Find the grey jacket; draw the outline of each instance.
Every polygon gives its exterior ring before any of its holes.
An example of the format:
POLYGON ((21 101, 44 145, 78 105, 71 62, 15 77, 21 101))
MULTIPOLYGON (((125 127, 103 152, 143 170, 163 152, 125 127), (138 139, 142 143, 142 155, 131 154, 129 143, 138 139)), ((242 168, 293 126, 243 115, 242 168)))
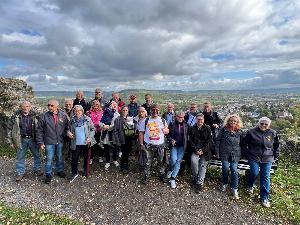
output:
POLYGON ((58 111, 58 121, 57 125, 55 125, 54 118, 52 113, 48 111, 42 114, 38 123, 37 132, 37 142, 39 145, 43 144, 47 145, 51 145, 60 143, 64 143, 64 138, 66 135, 67 130, 68 132, 68 120, 67 116, 64 112, 60 111, 58 111))
POLYGON ((229 131, 228 129, 223 127, 224 128, 221 128, 219 133, 216 138, 215 149, 217 157, 218 155, 222 161, 230 161, 230 159, 235 162, 239 161, 241 157, 241 152, 243 145, 243 134, 241 130, 238 131, 234 133, 229 131))
MULTIPOLYGON (((95 129, 91 119, 90 117, 83 115, 84 117, 84 128, 86 140, 88 137, 91 141, 90 146, 92 146, 97 143, 94 137, 95 133, 95 129)), ((74 134, 74 138, 72 140, 71 138, 70 147, 73 150, 77 149, 76 148, 76 138, 75 131, 76 127, 73 118, 71 118, 69 127, 72 134, 74 134)))
MULTIPOLYGON (((20 110, 18 110, 15 114, 14 113, 8 122, 7 127, 7 133, 6 142, 9 144, 13 144, 17 146, 20 146, 21 144, 21 135, 20 124, 22 116, 22 111, 20 110)), ((32 134, 33 140, 36 140, 36 132, 38 121, 38 116, 36 112, 32 111, 30 111, 30 113, 32 116, 32 134)))
POLYGON ((245 152, 246 158, 249 160, 253 160, 255 161, 264 163, 265 162, 273 162, 274 159, 278 158, 280 152, 279 143, 279 139, 276 132, 272 129, 269 129, 265 131, 261 131, 258 127, 256 127, 249 130, 248 131, 245 138, 245 146, 246 144, 245 152))

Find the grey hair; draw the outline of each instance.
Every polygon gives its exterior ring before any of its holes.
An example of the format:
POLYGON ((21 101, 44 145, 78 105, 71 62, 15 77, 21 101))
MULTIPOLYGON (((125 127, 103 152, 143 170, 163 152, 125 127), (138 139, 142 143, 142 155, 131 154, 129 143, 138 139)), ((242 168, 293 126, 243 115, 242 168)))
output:
POLYGON ((65 104, 67 102, 72 102, 73 104, 73 99, 70 98, 66 98, 65 100, 65 104))
POLYGON ((138 111, 142 110, 142 111, 146 113, 146 117, 147 116, 147 112, 145 108, 141 106, 138 108, 138 111))
POLYGON ((83 114, 84 112, 84 110, 82 106, 80 105, 75 105, 73 109, 73 114, 75 114, 76 107, 77 108, 79 108, 82 112, 83 114))
POLYGON ((22 107, 22 106, 27 104, 28 105, 31 107, 31 103, 29 101, 25 100, 20 103, 20 107, 22 107))
POLYGON ((271 119, 270 119, 267 117, 263 117, 259 119, 259 123, 264 122, 268 124, 270 127, 271 123, 271 119))
POLYGON ((195 118, 200 117, 204 118, 204 114, 203 113, 199 113, 195 116, 197 117, 195 118))
POLYGON ((174 115, 179 116, 183 114, 185 115, 185 112, 181 111, 178 111, 174 113, 176 114, 174 115))

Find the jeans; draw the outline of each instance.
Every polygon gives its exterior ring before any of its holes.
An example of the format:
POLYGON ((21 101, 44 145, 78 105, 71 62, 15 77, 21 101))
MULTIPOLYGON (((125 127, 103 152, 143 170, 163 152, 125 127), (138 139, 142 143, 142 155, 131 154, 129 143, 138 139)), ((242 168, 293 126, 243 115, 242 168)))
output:
POLYGON ((238 179, 239 181, 238 173, 237 169, 238 163, 233 161, 222 161, 222 182, 224 185, 228 184, 228 172, 230 167, 230 171, 231 181, 230 185, 232 189, 238 189, 238 179))
POLYGON ((28 149, 30 149, 34 159, 34 171, 38 171, 41 170, 41 163, 39 150, 37 144, 30 138, 21 138, 21 144, 18 149, 17 153, 16 164, 16 171, 17 175, 24 175, 25 171, 25 157, 28 149))
POLYGON ((255 160, 249 160, 250 172, 249 180, 248 185, 249 187, 253 187, 257 177, 260 171, 260 199, 261 201, 266 200, 268 200, 270 189, 270 172, 272 164, 271 162, 262 163, 254 161, 255 160))
POLYGON ((57 144, 51 145, 46 145, 46 156, 45 171, 46 175, 52 175, 52 163, 55 152, 56 150, 56 173, 61 172, 63 171, 63 167, 62 150, 63 144, 61 143, 57 144))
POLYGON ((191 158, 191 167, 194 178, 195 182, 196 180, 196 184, 198 184, 203 185, 206 173, 206 168, 208 163, 206 160, 204 155, 199 156, 194 153, 192 153, 191 158))
POLYGON ((170 171, 172 171, 171 176, 172 178, 176 178, 180 169, 180 164, 183 158, 184 154, 184 147, 182 146, 174 146, 173 148, 172 146, 170 157, 170 171))
POLYGON ((83 174, 86 174, 87 170, 87 166, 89 162, 87 162, 88 160, 88 146, 86 145, 76 145, 76 149, 74 150, 72 150, 72 159, 71 163, 72 175, 74 175, 78 174, 78 163, 81 152, 83 152, 84 161, 83 166, 83 174))

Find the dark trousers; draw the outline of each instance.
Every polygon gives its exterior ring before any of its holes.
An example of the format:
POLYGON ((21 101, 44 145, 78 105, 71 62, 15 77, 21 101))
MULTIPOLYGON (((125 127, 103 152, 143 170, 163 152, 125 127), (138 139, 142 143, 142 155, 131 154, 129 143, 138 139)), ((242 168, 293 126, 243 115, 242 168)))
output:
POLYGON ((126 137, 125 140, 125 144, 122 144, 121 147, 122 154, 121 159, 121 169, 128 169, 128 165, 129 155, 131 151, 132 147, 132 138, 130 137, 126 137))
POLYGON ((94 156, 99 155, 99 157, 103 157, 104 156, 103 149, 97 144, 100 142, 100 138, 101 134, 100 132, 96 132, 94 137, 97 143, 92 146, 91 149, 91 159, 95 158, 94 157, 94 156))
POLYGON ((117 149, 114 147, 110 145, 106 144, 104 146, 105 157, 106 159, 106 163, 110 163, 110 158, 111 160, 110 153, 112 152, 113 161, 116 161, 117 159, 117 149))
POLYGON ((85 174, 87 170, 88 150, 88 146, 86 145, 76 145, 76 149, 72 151, 72 160, 71 165, 72 171, 72 175, 76 175, 78 172, 78 163, 81 152, 83 153, 84 160, 83 171, 84 171, 83 173, 85 174))

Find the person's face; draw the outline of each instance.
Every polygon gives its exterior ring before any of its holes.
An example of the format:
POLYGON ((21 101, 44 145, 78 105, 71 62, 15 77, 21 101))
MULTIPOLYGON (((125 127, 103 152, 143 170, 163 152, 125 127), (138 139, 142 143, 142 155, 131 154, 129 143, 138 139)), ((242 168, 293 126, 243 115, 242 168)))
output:
POLYGON ((118 107, 117 103, 113 102, 111 105, 111 109, 114 109, 112 110, 118 111, 118 107))
POLYGON ((24 104, 23 103, 21 107, 23 114, 27 115, 30 111, 31 110, 31 106, 29 104, 25 103, 24 104))
POLYGON ((204 122, 204 117, 202 117, 198 116, 197 119, 197 126, 199 127, 203 126, 204 122))
POLYGON ((113 95, 112 93, 112 98, 116 100, 119 100, 119 94, 115 93, 113 95))
POLYGON ((235 117, 231 117, 228 121, 229 126, 234 127, 236 127, 238 124, 238 119, 235 117))
POLYGON ((204 107, 204 111, 208 113, 211 112, 212 108, 210 104, 205 104, 204 107))
POLYGON ((151 116, 153 117, 157 117, 159 114, 159 110, 160 112, 159 108, 152 108, 151 111, 151 116))
POLYGON ((76 94, 76 98, 80 100, 83 98, 83 93, 81 92, 77 92, 76 94))
POLYGON ((147 103, 151 103, 152 99, 151 96, 147 96, 146 95, 145 100, 147 103))
POLYGON ((95 98, 100 99, 102 96, 102 92, 97 90, 95 92, 95 98))
POLYGON ((145 118, 146 116, 146 112, 143 110, 139 110, 139 118, 145 118))
POLYGON ((172 105, 168 105, 167 108, 168 112, 173 112, 174 108, 172 105))
POLYGON ((70 111, 71 110, 73 105, 71 101, 67 101, 66 103, 65 101, 65 107, 66 111, 70 111))
POLYGON ((196 112, 197 110, 197 106, 195 105, 191 105, 190 108, 191 113, 192 112, 196 112))
POLYGON ((93 102, 92 104, 92 108, 95 110, 99 110, 100 109, 100 105, 99 102, 93 102))
POLYGON ((125 106, 122 110, 122 114, 125 118, 128 114, 128 108, 126 107, 125 106))
POLYGON ((80 118, 83 114, 83 112, 78 106, 75 110, 75 114, 77 118, 80 118))
POLYGON ((269 128, 269 124, 265 121, 263 121, 259 123, 259 129, 262 131, 264 131, 268 129, 269 128))
POLYGON ((130 103, 136 103, 136 98, 130 98, 130 103))
POLYGON ((58 106, 57 102, 53 101, 49 101, 48 104, 48 110, 51 112, 56 112, 58 108, 58 106))
POLYGON ((180 123, 182 123, 184 119, 184 114, 181 114, 176 116, 176 120, 180 123))

